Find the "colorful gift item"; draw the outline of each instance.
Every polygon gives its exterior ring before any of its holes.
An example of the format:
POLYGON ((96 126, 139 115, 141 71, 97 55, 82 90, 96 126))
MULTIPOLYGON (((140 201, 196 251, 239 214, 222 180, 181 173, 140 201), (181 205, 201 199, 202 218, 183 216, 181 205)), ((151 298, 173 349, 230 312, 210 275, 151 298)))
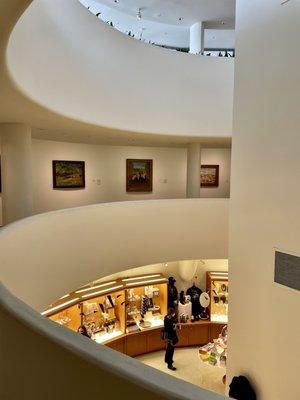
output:
POLYGON ((226 356, 227 348, 227 325, 223 327, 220 335, 219 335, 218 339, 214 340, 213 343, 208 343, 207 345, 200 347, 199 351, 200 357, 203 362, 207 362, 211 364, 211 365, 223 367, 226 366, 227 354, 226 356))

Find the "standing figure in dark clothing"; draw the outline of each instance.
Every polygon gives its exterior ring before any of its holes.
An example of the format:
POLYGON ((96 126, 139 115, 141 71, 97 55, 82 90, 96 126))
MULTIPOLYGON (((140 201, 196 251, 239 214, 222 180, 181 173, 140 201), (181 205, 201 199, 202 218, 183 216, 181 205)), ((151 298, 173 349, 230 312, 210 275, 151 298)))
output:
POLYGON ((176 326, 177 320, 174 308, 169 308, 168 310, 168 314, 165 316, 164 321, 164 329, 167 341, 167 344, 165 356, 165 361, 167 364, 169 369, 170 369, 174 371, 177 369, 173 366, 173 358, 175 347, 175 346, 178 342, 178 339, 176 331, 176 326))
POLYGON ((200 314, 202 313, 203 309, 203 308, 200 303, 200 297, 202 293, 201 289, 199 288, 194 284, 189 288, 186 293, 188 296, 189 294, 191 298, 192 308, 192 317, 193 315, 192 321, 196 321, 200 320, 200 314))
POLYGON ((168 308, 173 308, 176 306, 178 299, 178 291, 175 285, 176 280, 175 279, 174 277, 169 277, 168 280, 169 280, 168 287, 168 308))

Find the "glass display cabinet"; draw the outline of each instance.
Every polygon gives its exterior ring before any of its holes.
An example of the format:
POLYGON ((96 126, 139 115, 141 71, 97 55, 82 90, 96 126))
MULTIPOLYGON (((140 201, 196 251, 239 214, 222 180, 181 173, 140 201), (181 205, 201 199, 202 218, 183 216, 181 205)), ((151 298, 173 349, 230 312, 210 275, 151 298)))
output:
POLYGON ((42 314, 50 318, 49 319, 77 332, 79 327, 84 326, 90 338, 94 340, 98 343, 103 343, 119 337, 126 333, 137 332, 150 328, 154 328, 163 326, 163 319, 167 312, 167 279, 160 274, 148 275, 119 279, 105 283, 97 282, 82 287, 75 291, 63 297, 55 303, 42 314))
POLYGON ((210 321, 215 322, 227 324, 228 322, 228 272, 207 272, 207 278, 206 287, 207 291, 210 295, 210 307, 209 305, 210 313, 210 321))
POLYGON ((125 296, 122 284, 116 286, 116 281, 98 285, 91 285, 81 288, 67 296, 68 300, 64 299, 60 299, 53 307, 47 310, 43 314, 48 316, 52 320, 64 326, 77 332, 80 326, 85 326, 88 334, 96 342, 101 343, 119 336, 125 332, 125 296), (70 303, 77 303, 71 306, 70 303), (100 286, 103 289, 99 290, 100 286))
POLYGON ((131 278, 128 278, 124 281, 126 289, 125 288, 126 304, 126 333, 141 331, 148 328, 153 328, 163 326, 163 321, 167 311, 167 280, 161 276, 152 277, 131 278))

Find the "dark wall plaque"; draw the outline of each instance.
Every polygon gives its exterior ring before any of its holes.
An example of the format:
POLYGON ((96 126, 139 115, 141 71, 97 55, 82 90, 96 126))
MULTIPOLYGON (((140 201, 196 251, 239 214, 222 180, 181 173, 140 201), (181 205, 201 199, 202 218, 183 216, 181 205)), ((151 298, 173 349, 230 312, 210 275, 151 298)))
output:
POLYGON ((300 257, 277 251, 275 253, 275 282, 289 287, 300 291, 300 257))

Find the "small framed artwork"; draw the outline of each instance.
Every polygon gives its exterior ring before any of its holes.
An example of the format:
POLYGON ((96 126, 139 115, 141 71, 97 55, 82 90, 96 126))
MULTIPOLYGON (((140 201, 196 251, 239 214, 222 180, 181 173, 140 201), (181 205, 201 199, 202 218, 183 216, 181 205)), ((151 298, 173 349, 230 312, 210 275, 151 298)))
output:
POLYGON ((152 192, 152 176, 153 160, 141 159, 126 159, 126 192, 152 192))
POLYGON ((85 161, 74 161, 56 160, 52 160, 53 176, 53 188, 57 189, 74 188, 85 188, 85 161))
POLYGON ((201 187, 218 187, 219 185, 219 165, 201 165, 201 187))

